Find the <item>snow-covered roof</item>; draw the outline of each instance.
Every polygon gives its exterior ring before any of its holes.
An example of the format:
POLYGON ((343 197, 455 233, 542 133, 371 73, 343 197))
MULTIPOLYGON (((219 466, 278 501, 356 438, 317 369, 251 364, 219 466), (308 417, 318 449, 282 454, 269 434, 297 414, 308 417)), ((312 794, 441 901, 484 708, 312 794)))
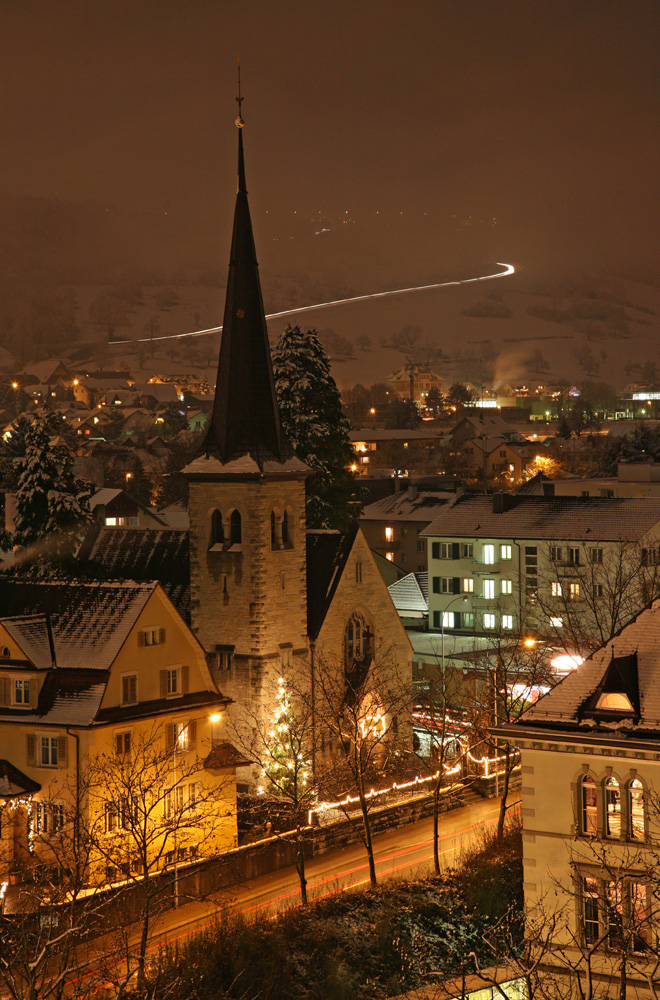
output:
POLYGON ((207 457, 201 454, 181 470, 183 474, 195 477, 216 476, 254 476, 259 478, 270 475, 290 475, 298 477, 309 474, 310 470, 306 464, 294 456, 282 462, 267 459, 263 461, 261 468, 255 459, 248 453, 225 464, 215 457, 207 457))
POLYGON ((183 503, 173 503, 158 512, 159 516, 169 528, 187 530, 190 522, 189 515, 187 508, 183 503))
POLYGON ((388 590, 395 606, 399 614, 413 613, 417 616, 422 617, 428 613, 428 573, 413 573, 408 574, 401 579, 389 585, 388 590))
POLYGON ((459 497, 454 504, 445 508, 422 533, 426 537, 515 538, 536 539, 571 539, 587 541, 639 540, 660 521, 660 498, 601 498, 591 497, 520 495, 508 494, 503 510, 497 510, 494 496, 477 496, 459 497))
POLYGON ((588 732, 598 729, 618 732, 621 737, 644 738, 644 733, 660 734, 660 601, 655 601, 651 607, 643 611, 615 637, 594 653, 547 694, 541 698, 521 717, 519 724, 522 728, 544 725, 550 725, 573 730, 588 732), (639 720, 625 718, 618 722, 595 722, 592 717, 582 717, 584 705, 599 686, 613 658, 619 660, 635 655, 639 697, 639 720))
MULTIPOLYGON (((109 669, 139 615, 156 587, 156 582, 89 583, 35 582, 3 577, 0 581, 0 607, 3 612, 2 622, 8 629, 13 628, 20 646, 27 642, 35 658, 33 662, 39 668, 49 667, 52 660, 45 617, 50 621, 56 664, 62 668, 89 668, 99 670, 109 669)), ((24 649, 26 655, 33 656, 24 649)))
POLYGON ((413 497, 407 490, 398 493, 392 494, 365 506, 360 520, 402 520, 417 521, 427 524, 431 522, 438 512, 440 508, 456 499, 456 493, 448 491, 421 491, 413 497))

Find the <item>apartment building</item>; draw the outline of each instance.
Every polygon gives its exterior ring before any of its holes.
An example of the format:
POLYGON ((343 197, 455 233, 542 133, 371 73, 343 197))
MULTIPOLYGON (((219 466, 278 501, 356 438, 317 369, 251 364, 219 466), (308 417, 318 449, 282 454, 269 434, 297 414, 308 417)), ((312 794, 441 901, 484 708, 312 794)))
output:
POLYGON ((561 640, 570 630, 573 646, 584 642, 591 649, 627 623, 657 593, 660 534, 660 501, 656 499, 630 499, 497 494, 462 496, 442 510, 422 534, 429 544, 429 626, 453 632, 488 634, 497 631, 514 631, 528 625, 561 640))

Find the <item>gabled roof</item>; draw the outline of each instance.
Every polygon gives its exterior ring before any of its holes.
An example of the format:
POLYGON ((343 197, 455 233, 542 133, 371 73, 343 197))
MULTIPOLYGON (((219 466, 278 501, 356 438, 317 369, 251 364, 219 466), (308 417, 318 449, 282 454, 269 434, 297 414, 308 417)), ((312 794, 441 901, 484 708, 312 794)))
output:
POLYGON ((399 614, 405 616, 406 613, 413 613, 421 617, 428 614, 428 572, 410 573, 401 579, 391 584, 388 589, 393 602, 399 614))
POLYGON ((141 581, 158 581, 183 618, 190 622, 190 590, 189 539, 187 531, 175 529, 110 528, 91 526, 78 554, 78 562, 86 564, 85 572, 97 569, 106 578, 127 579, 141 581))
POLYGON ((52 632, 56 665, 62 668, 91 668, 99 670, 109 669, 139 615, 156 587, 156 583, 138 583, 130 581, 114 583, 33 582, 0 576, 0 608, 3 624, 7 625, 6 619, 35 617, 35 634, 32 649, 39 662, 34 663, 38 667, 50 667, 52 662, 44 644, 42 618, 48 617, 52 632))
POLYGON ((461 497, 450 507, 446 507, 423 532, 425 536, 489 538, 563 539, 603 541, 639 540, 660 521, 660 498, 608 498, 507 494, 503 511, 496 512, 495 497, 486 495, 461 497))
POLYGON ((354 521, 347 532, 342 532, 322 529, 307 531, 306 542, 307 577, 307 613, 308 635, 312 641, 316 639, 321 629, 357 534, 358 523, 354 521))
POLYGON ((45 614, 36 614, 0 619, 0 622, 30 662, 39 669, 48 669, 53 665, 55 658, 54 643, 50 621, 45 614))

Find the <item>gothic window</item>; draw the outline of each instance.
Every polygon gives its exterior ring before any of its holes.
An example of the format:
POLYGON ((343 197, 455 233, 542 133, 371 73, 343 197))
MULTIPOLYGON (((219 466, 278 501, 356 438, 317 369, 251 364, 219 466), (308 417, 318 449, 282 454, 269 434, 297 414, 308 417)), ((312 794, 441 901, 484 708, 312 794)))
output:
POLYGON ((291 517, 289 509, 285 509, 282 519, 282 526, 281 530, 282 538, 282 543, 285 548, 293 548, 293 542, 291 526, 291 517))
POLYGON ((277 548, 277 526, 276 515, 274 510, 271 511, 270 521, 271 549, 277 548))
POLYGON ((373 633, 364 616, 356 611, 350 618, 347 625, 344 638, 346 695, 347 703, 352 704, 360 697, 360 691, 366 678, 373 653, 373 633))
POLYGON ((230 520, 230 546, 240 546, 242 542, 242 529, 241 516, 239 510, 234 510, 231 515, 230 520))
POLYGON ((346 659, 347 663, 354 661, 361 661, 368 655, 370 634, 368 627, 363 616, 358 613, 354 613, 351 617, 348 623, 345 636, 345 645, 346 659))
POLYGON ((214 509, 211 515, 209 545, 209 549, 216 547, 222 547, 224 544, 224 530, 221 511, 214 509))

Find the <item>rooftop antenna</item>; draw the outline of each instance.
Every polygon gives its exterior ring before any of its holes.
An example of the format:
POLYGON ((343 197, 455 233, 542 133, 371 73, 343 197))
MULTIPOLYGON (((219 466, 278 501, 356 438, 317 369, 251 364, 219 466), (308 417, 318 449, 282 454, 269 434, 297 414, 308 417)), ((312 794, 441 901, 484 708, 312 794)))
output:
POLYGON ((240 61, 240 56, 237 61, 238 87, 238 96, 235 98, 238 105, 238 116, 235 121, 235 124, 239 129, 243 127, 245 123, 242 117, 242 103, 244 99, 241 95, 240 61))

